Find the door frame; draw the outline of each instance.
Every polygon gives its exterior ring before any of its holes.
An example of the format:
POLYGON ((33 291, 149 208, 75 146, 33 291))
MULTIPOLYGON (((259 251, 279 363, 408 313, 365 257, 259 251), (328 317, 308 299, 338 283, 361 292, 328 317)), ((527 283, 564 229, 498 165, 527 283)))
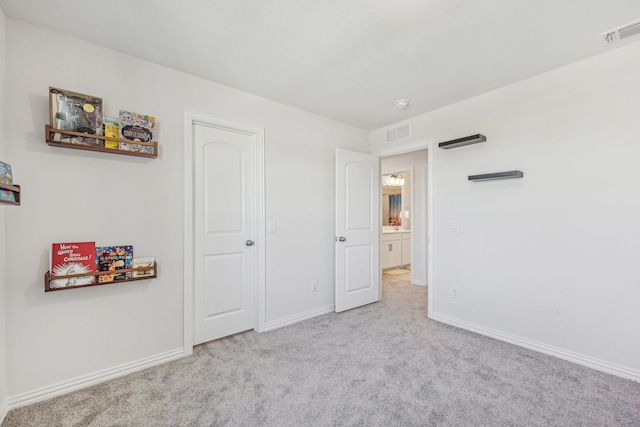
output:
POLYGON ((265 235, 266 237, 265 216, 265 160, 264 129, 257 127, 232 122, 221 118, 190 111, 185 111, 184 116, 184 228, 183 287, 184 308, 183 329, 183 338, 184 356, 193 354, 194 338, 194 233, 194 193, 193 176, 194 172, 193 163, 193 124, 202 124, 251 136, 254 138, 256 153, 256 185, 255 204, 256 208, 255 231, 255 247, 256 252, 255 265, 256 275, 255 279, 254 308, 254 331, 261 332, 265 330, 266 316, 266 288, 265 284, 266 266, 265 235))
MULTIPOLYGON (((429 318, 432 318, 434 311, 435 279, 434 250, 434 170, 435 144, 433 140, 415 141, 409 145, 400 146, 384 147, 384 149, 371 152, 381 158, 414 152, 427 149, 427 182, 426 189, 427 193, 426 197, 427 205, 427 258, 426 262, 427 274, 427 283, 428 301, 427 314, 429 318)), ((412 233, 412 261, 413 259, 413 231, 412 233)), ((412 190, 412 195, 415 195, 415 184, 412 190)), ((381 199, 380 201, 380 213, 382 210, 381 199)), ((379 253, 380 258, 382 253, 379 253)))

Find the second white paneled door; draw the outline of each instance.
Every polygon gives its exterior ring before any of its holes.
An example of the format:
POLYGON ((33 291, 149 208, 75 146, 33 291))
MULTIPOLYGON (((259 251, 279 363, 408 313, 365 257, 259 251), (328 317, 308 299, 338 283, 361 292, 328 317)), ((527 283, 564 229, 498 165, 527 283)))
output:
POLYGON ((254 328, 256 323, 255 308, 255 296, 257 279, 256 226, 256 135, 222 124, 193 121, 192 125, 193 145, 193 215, 194 345, 254 328))

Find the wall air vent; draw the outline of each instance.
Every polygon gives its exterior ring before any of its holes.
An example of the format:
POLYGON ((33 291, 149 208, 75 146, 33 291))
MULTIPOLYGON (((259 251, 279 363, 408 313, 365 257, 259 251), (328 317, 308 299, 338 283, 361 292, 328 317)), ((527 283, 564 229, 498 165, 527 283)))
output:
POLYGON ((406 138, 410 136, 410 123, 409 125, 408 123, 398 127, 398 139, 401 139, 406 138))
POLYGON ((402 125, 392 128, 386 130, 386 135, 385 142, 388 143, 394 142, 411 136, 411 131, 410 122, 402 125))
POLYGON ((611 30, 605 32, 601 34, 601 39, 604 44, 607 45, 617 42, 636 35, 640 34, 640 20, 633 22, 611 30))

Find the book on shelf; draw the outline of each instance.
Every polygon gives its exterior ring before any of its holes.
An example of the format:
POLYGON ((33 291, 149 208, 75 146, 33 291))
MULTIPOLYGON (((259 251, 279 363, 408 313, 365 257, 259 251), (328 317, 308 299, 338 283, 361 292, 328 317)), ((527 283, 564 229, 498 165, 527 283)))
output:
POLYGON ((0 183, 2 183, 8 185, 13 185, 12 169, 10 164, 0 161, 0 183))
POLYGON ((132 268, 144 268, 144 270, 133 271, 133 278, 153 276, 155 272, 154 271, 154 265, 155 261, 154 257, 147 257, 143 258, 134 258, 133 261, 132 268))
MULTIPOLYGON (((8 185, 13 185, 12 169, 10 164, 0 161, 0 183, 8 185)), ((5 201, 14 202, 16 201, 14 192, 10 190, 6 189, 0 189, 0 201, 5 201)))
POLYGON ((0 201, 16 202, 16 200, 14 192, 10 190, 0 189, 0 201))
MULTIPOLYGON (((103 121, 104 123, 104 136, 106 137, 119 138, 119 120, 112 118, 104 117, 103 121)), ((119 149, 119 142, 116 140, 110 140, 106 139, 104 143, 104 148, 115 149, 119 149)))
POLYGON ((98 276, 98 283, 105 283, 123 280, 132 278, 131 272, 123 273, 118 273, 117 270, 131 269, 133 258, 133 247, 130 245, 123 245, 121 246, 108 246, 96 247, 95 251, 96 255, 96 266, 98 271, 113 271, 113 274, 104 274, 98 276))
MULTIPOLYGON (((71 242, 69 243, 56 243, 52 244, 50 255, 50 273, 51 277, 95 272, 95 242, 71 242)), ((97 281, 94 275, 83 276, 50 280, 49 288, 65 288, 93 284, 97 281)))
POLYGON ((102 136, 103 130, 103 109, 102 98, 57 88, 50 87, 49 92, 50 114, 50 125, 52 129, 52 141, 76 144, 98 146, 103 146, 103 141, 100 139, 90 138, 90 134, 102 136), (77 136, 67 135, 55 132, 56 129, 84 133, 89 136, 77 136))
MULTIPOLYGON (((119 115, 119 135, 120 139, 149 143, 155 141, 156 121, 154 116, 146 115, 128 111, 120 110, 119 115)), ((120 150, 153 154, 155 150, 153 146, 149 146, 131 143, 120 142, 119 146, 120 150)))

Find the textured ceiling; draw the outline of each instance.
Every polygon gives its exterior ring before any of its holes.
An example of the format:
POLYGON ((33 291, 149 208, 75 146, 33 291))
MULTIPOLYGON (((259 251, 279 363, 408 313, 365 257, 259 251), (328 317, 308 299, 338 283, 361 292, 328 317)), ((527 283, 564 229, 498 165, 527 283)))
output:
MULTIPOLYGON (((7 16, 133 55, 175 69, 365 129, 380 128, 611 49, 600 42, 600 33, 640 19, 640 0, 109 0, 0 0, 0 5, 7 16), (405 110, 397 110, 395 100, 408 98, 411 105, 405 110)), ((618 45, 636 41, 636 37, 618 45)))

